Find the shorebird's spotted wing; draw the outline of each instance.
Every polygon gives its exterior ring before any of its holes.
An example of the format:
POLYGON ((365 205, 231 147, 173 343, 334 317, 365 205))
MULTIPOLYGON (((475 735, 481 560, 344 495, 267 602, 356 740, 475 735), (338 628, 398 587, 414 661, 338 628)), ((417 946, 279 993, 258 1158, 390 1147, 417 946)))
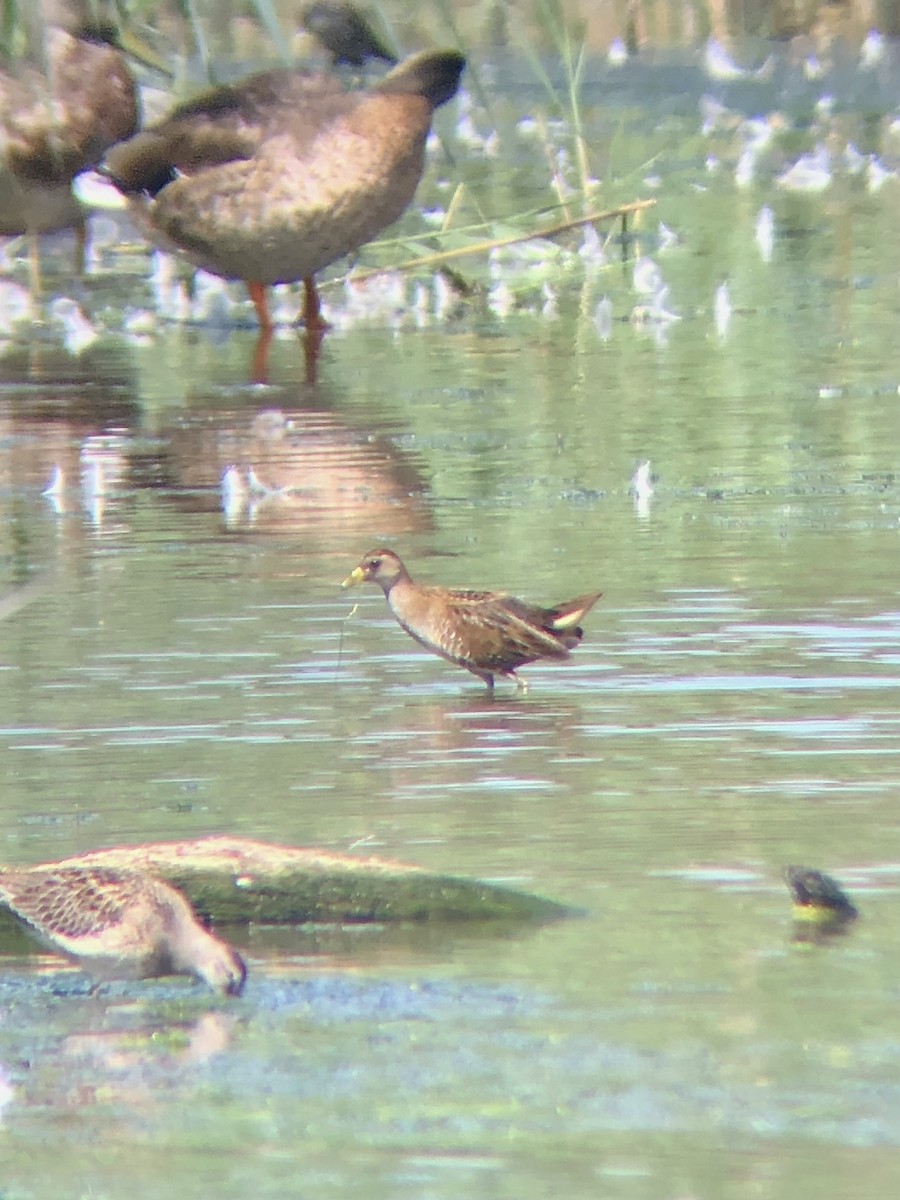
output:
POLYGON ((50 940, 84 938, 99 934, 121 924, 123 915, 138 895, 144 891, 142 878, 104 868, 0 872, 0 896, 21 919, 50 940))
POLYGON ((500 593, 454 591, 446 593, 440 621, 442 649, 461 663, 473 662, 485 670, 507 670, 538 658, 568 658, 568 649, 553 632, 541 627, 547 615, 546 611, 500 593))

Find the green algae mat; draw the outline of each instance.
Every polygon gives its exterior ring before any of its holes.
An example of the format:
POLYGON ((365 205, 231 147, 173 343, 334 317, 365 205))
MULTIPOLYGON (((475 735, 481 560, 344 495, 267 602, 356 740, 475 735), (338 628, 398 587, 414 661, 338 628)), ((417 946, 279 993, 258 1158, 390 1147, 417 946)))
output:
MULTIPOLYGON (((464 877, 432 874, 415 866, 375 857, 358 857, 269 843, 238 837, 213 836, 197 839, 105 848, 42 866, 109 866, 142 871, 164 879, 183 891, 201 915, 218 924, 250 923, 274 924, 424 921, 546 921, 574 915, 577 911, 547 898, 464 877)), ((14 922, 8 913, 0 909, 0 934, 14 922)))

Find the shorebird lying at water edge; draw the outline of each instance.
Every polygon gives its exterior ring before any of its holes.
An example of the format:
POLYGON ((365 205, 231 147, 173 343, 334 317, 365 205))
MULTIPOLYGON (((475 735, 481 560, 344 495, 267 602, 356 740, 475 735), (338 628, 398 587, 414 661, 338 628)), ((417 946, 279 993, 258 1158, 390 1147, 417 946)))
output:
POLYGON ((225 995, 240 995, 247 976, 246 964, 236 950, 201 926, 185 896, 168 884, 141 873, 105 867, 41 867, 0 870, 0 900, 20 922, 48 948, 77 964, 96 980, 152 978, 178 974, 192 976, 225 995))

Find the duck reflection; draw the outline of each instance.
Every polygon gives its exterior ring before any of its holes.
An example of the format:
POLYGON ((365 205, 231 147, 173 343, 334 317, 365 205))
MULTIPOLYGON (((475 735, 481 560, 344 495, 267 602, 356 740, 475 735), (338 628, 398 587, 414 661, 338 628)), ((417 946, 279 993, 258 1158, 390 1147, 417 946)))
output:
POLYGON ((326 531, 352 540, 376 528, 391 536, 415 533, 432 528, 426 485, 416 458, 400 450, 386 433, 376 433, 327 412, 270 408, 248 415, 244 412, 223 413, 216 425, 195 423, 171 430, 168 464, 173 501, 186 508, 221 508, 229 529, 326 531))
POLYGON ((15 495, 43 495, 46 506, 58 515, 83 510, 96 530, 105 524, 108 505, 120 497, 127 481, 132 430, 140 421, 133 373, 120 352, 94 345, 75 359, 58 346, 35 342, 10 348, 0 359, 0 471, 15 495))

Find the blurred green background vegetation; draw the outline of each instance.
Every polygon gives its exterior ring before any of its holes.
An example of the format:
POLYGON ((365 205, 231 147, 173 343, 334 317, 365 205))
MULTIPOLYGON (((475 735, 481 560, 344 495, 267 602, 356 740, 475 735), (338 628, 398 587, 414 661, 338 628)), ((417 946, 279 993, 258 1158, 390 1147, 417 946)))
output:
MULTIPOLYGON (((808 0, 767 0, 760 2, 701 3, 684 0, 526 0, 435 0, 411 6, 403 0, 381 0, 359 6, 403 51, 443 42, 454 42, 469 50, 528 45, 551 50, 562 32, 578 40, 588 53, 603 53, 616 38, 624 40, 631 50, 691 46, 711 36, 724 39, 746 36, 772 38, 810 37, 816 43, 835 38, 860 39, 873 26, 888 35, 900 33, 900 6, 897 2, 865 3, 855 0, 839 3, 808 0)), ((302 13, 310 0, 111 0, 123 17, 150 28, 178 52, 247 58, 286 57, 296 53, 302 13)), ((28 6, 38 0, 0 0, 3 39, 7 48, 14 47, 28 6)), ((87 0, 100 8, 105 0, 87 0)))

